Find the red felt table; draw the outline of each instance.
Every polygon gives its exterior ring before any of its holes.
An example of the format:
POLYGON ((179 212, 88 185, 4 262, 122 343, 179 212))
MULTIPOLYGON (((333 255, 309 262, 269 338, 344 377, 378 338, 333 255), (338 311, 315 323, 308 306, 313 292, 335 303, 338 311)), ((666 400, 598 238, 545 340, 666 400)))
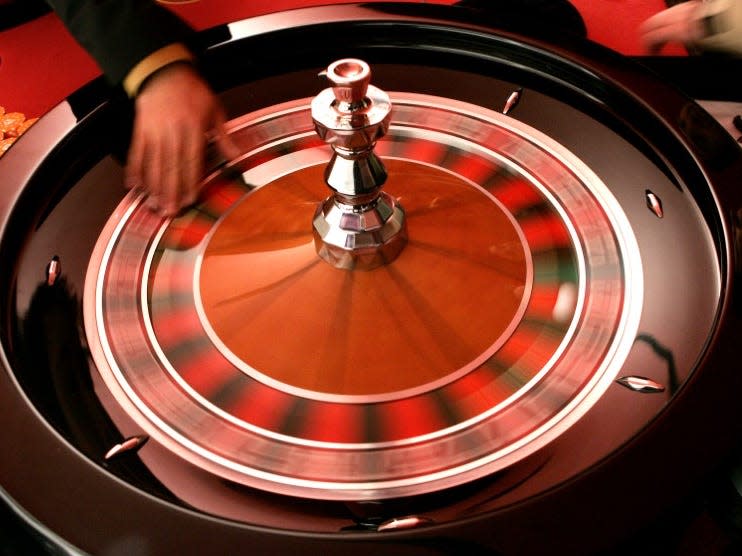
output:
MULTIPOLYGON (((8 111, 22 112, 29 118, 41 116, 74 91, 100 74, 96 64, 68 33, 54 14, 48 14, 0 33, 0 104, 8 111)), ((572 0, 585 19, 589 38, 627 55, 640 55, 644 53, 638 27, 643 20, 664 7, 662 0, 572 0)), ((344 3, 344 0, 255 0, 250 2, 195 0, 161 0, 162 4, 175 11, 196 28, 200 30, 228 22, 263 14, 312 5, 344 3)), ((685 51, 680 46, 666 48, 663 53, 669 55, 684 55, 685 51)), ((428 3, 451 4, 453 0, 422 0, 428 3)))

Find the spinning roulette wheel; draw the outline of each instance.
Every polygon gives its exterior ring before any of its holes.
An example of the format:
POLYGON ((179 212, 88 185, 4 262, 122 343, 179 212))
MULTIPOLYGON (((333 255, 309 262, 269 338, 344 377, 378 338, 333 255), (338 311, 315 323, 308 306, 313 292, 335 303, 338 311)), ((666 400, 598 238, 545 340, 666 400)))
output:
POLYGON ((593 45, 570 46, 484 25, 455 10, 397 3, 309 8, 242 21, 202 34, 207 50, 204 69, 232 115, 228 130, 244 155, 234 160, 213 160, 199 203, 171 219, 151 213, 139 193, 122 191, 120 157, 126 142, 127 106, 93 84, 41 119, 3 159, 2 240, 3 331, 3 497, 54 545, 94 553, 229 553, 248 549, 274 553, 318 549, 331 553, 448 553, 459 549, 527 555, 555 546, 583 553, 604 548, 642 525, 691 489, 725 452, 736 432, 734 349, 739 316, 732 302, 741 198, 733 186, 742 169, 739 147, 696 103, 627 60, 593 45))

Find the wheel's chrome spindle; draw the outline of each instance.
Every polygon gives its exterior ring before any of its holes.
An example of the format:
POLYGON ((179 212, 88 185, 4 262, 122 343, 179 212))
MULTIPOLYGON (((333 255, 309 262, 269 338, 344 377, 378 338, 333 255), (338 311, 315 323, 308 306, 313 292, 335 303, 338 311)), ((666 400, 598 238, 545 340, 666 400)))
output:
POLYGON ((388 176, 383 163, 373 150, 377 140, 384 136, 388 128, 391 114, 391 103, 388 94, 370 84, 371 71, 367 63, 356 59, 342 59, 331 64, 323 73, 332 85, 314 98, 311 105, 312 116, 317 134, 333 148, 333 155, 325 171, 325 180, 333 193, 318 206, 313 219, 313 231, 318 254, 333 266, 346 269, 371 269, 393 261, 402 250, 407 240, 404 210, 395 199, 381 190, 388 176))

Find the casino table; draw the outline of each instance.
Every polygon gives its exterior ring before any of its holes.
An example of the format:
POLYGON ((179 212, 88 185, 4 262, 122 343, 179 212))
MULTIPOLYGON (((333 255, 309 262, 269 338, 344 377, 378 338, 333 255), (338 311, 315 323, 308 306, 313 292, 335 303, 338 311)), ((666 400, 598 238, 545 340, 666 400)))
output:
MULTIPOLYGON (((376 2, 295 8, 212 26, 198 34, 206 50, 202 68, 230 114, 228 131, 243 155, 227 161, 210 151, 201 196, 195 205, 168 219, 149 211, 141 194, 120 187, 132 106, 98 78, 43 115, 0 160, 0 288, 2 300, 0 399, 3 415, 0 480, 2 499, 42 549, 54 554, 282 554, 321 551, 326 554, 605 554, 617 550, 708 484, 733 454, 740 436, 738 345, 742 152, 733 136, 697 99, 732 99, 718 81, 698 79, 730 60, 635 60, 590 41, 551 32, 533 32, 509 20, 444 5, 376 2)), ((651 535, 642 534, 630 553, 656 553, 651 535)))

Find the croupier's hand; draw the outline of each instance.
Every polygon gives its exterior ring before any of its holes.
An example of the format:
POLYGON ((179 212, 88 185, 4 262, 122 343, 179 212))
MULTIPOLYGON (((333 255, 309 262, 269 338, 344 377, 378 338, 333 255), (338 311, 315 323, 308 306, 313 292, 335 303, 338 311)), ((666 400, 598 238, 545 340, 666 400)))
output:
POLYGON ((144 83, 136 98, 134 126, 125 174, 126 187, 145 190, 149 208, 169 217, 197 200, 200 184, 203 178, 206 149, 209 141, 215 141, 218 149, 227 160, 235 158, 239 153, 224 129, 225 115, 218 98, 192 65, 185 63, 174 63, 159 70, 144 83))

